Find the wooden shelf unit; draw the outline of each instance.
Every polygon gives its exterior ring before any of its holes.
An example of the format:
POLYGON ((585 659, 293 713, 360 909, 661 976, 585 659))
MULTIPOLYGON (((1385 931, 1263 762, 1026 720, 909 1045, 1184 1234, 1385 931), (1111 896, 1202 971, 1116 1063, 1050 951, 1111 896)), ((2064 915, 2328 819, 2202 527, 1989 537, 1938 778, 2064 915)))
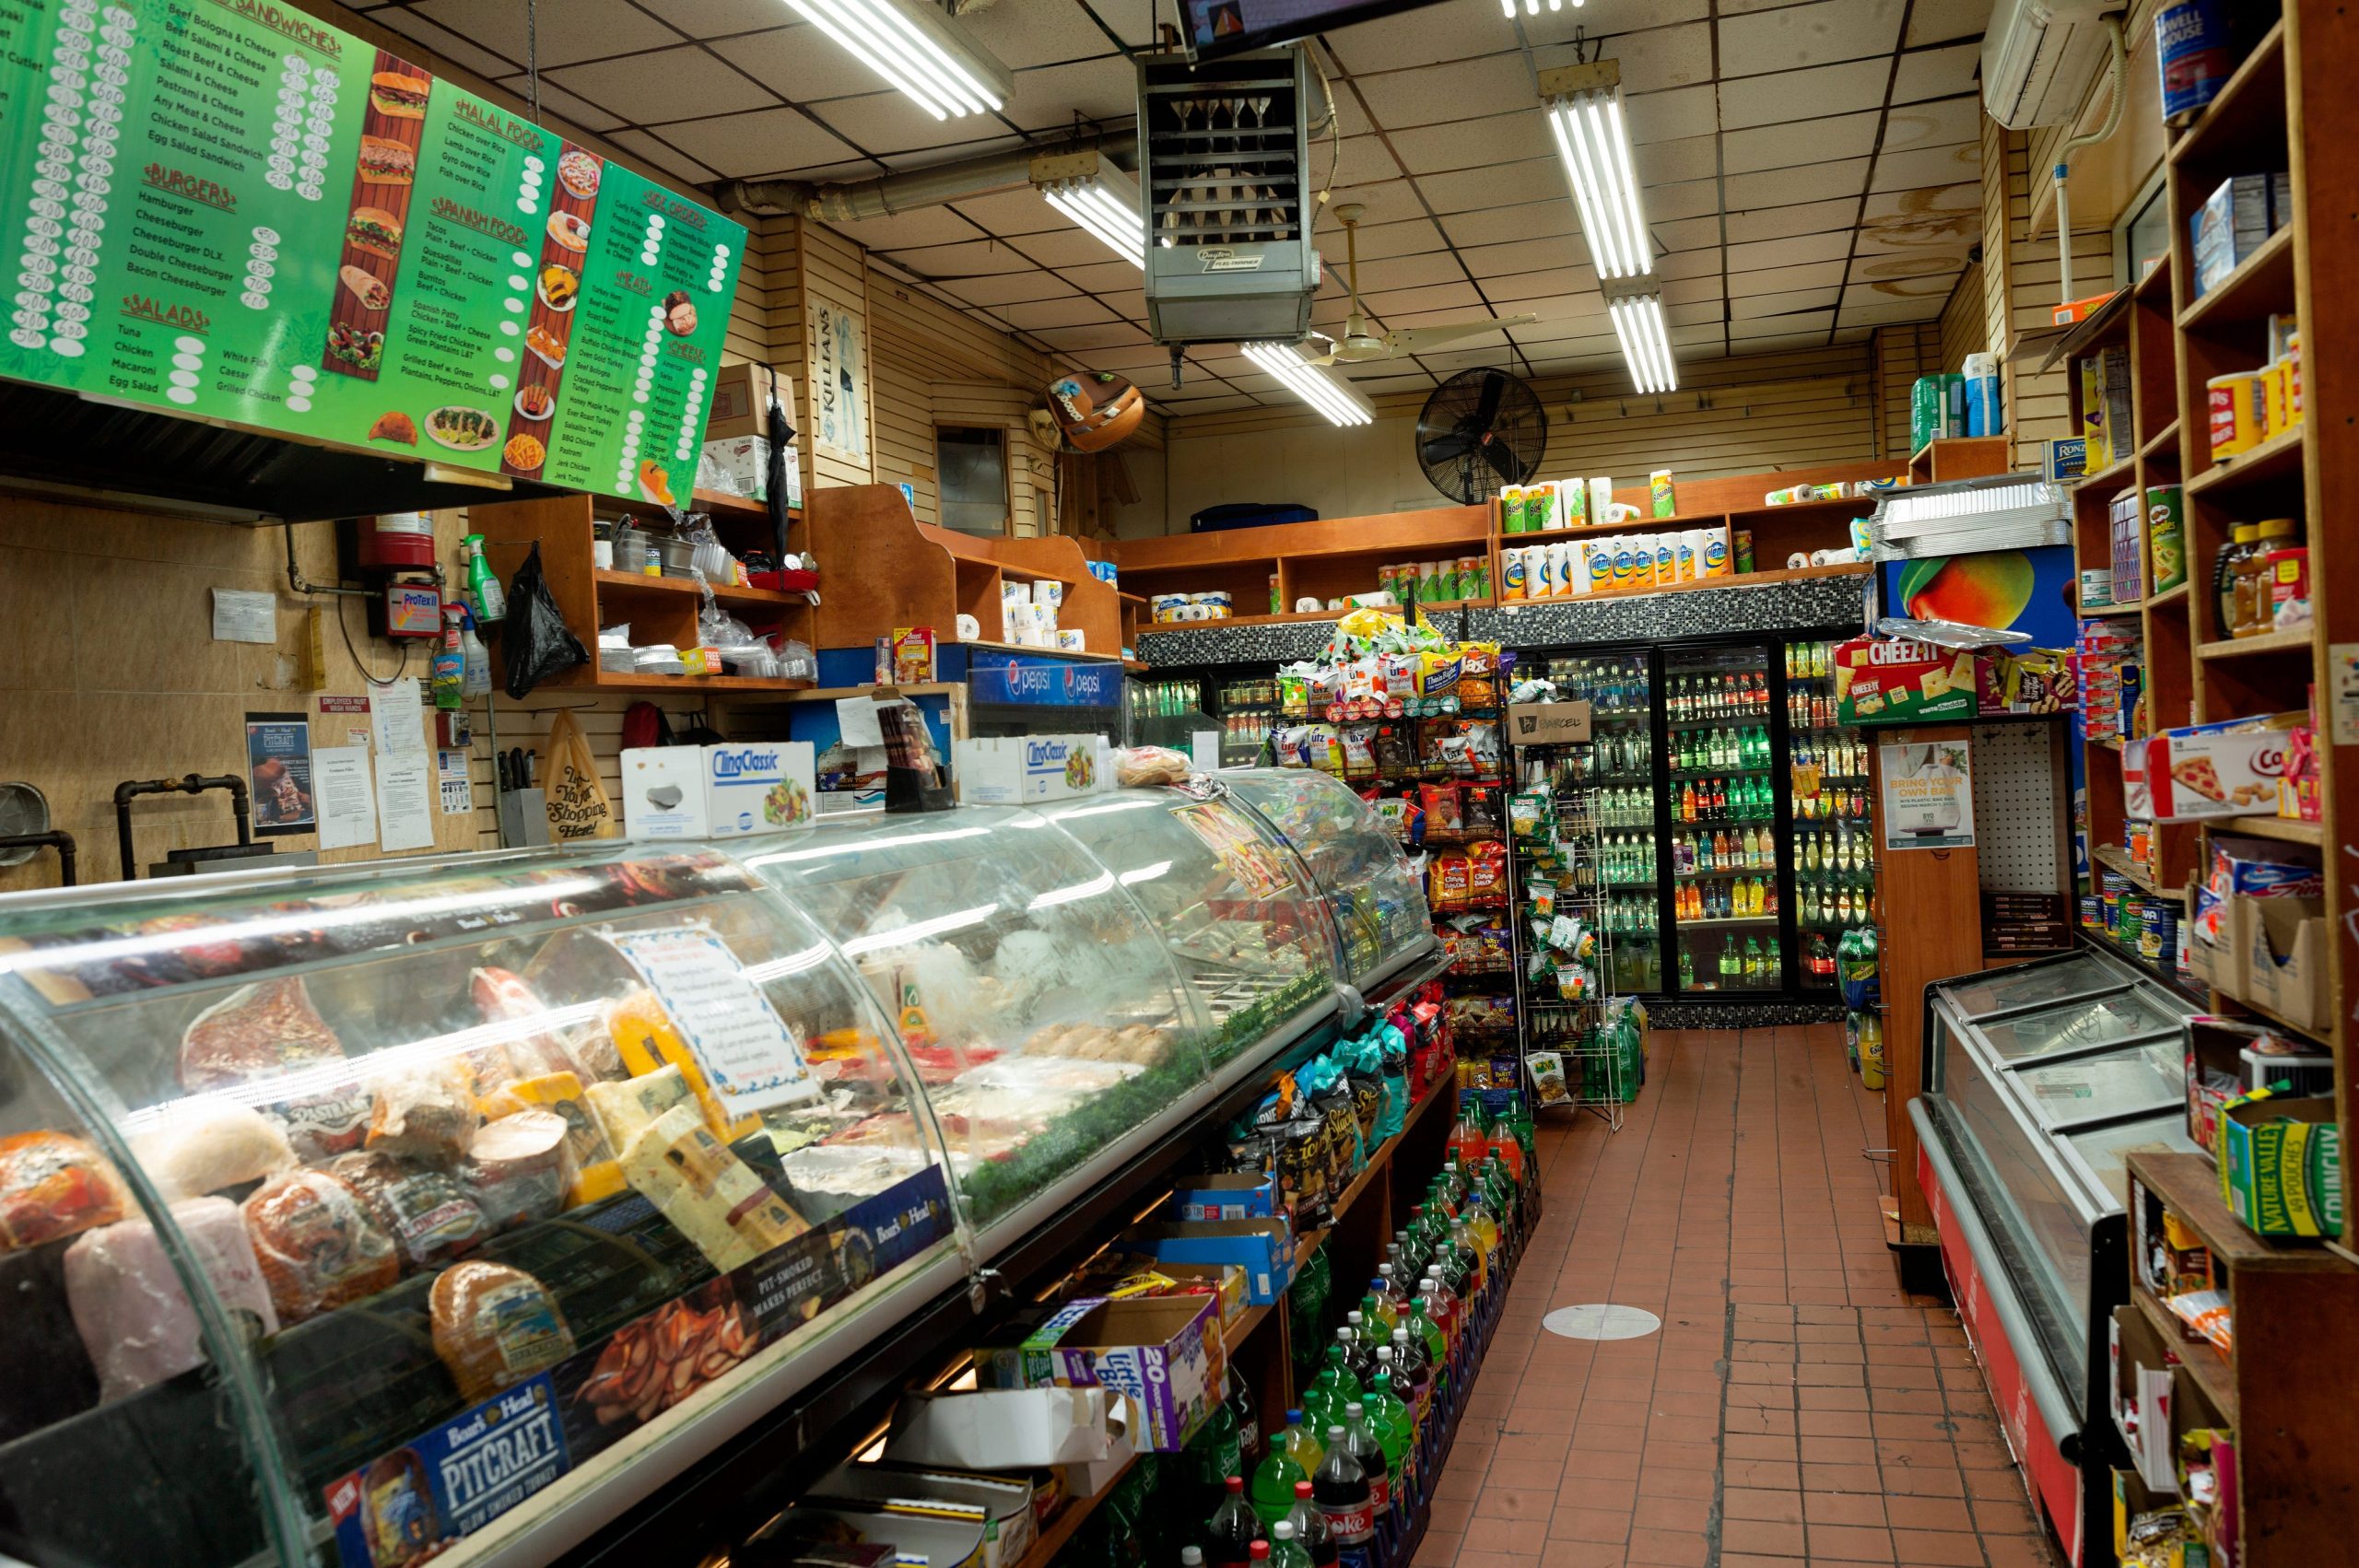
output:
MULTIPOLYGON (((484 534, 487 558, 504 582, 511 578, 537 541, 545 579, 568 626, 592 653, 589 661, 541 684, 545 686, 633 693, 762 694, 796 692, 812 686, 812 681, 723 675, 687 676, 610 673, 597 667, 596 640, 599 627, 628 622, 633 643, 695 647, 702 591, 693 579, 652 578, 596 568, 593 547, 595 520, 628 515, 644 521, 663 517, 662 509, 643 500, 577 494, 521 500, 479 503, 470 509, 471 529, 484 534)), ((713 597, 759 635, 777 627, 814 649, 818 648, 818 611, 799 594, 716 585, 713 597)), ((758 502, 698 491, 688 509, 706 509, 720 537, 736 553, 774 547, 769 511, 758 502)), ((490 641, 495 685, 505 680, 505 638, 490 641)), ((790 547, 802 549, 803 513, 790 511, 790 547)))
MULTIPOLYGON (((1233 617, 1274 624, 1268 616, 1288 617, 1299 598, 1326 600, 1377 591, 1379 567, 1427 560, 1476 558, 1494 569, 1495 505, 1487 504, 1121 541, 1107 549, 1119 567, 1121 590, 1149 599, 1159 593, 1228 591, 1233 617)), ((1150 618, 1141 617, 1140 630, 1155 629, 1150 618)))
POLYGON ((2173 1410, 2174 1433, 2224 1422, 2234 1429, 2242 1568, 2292 1568, 2349 1558, 2348 1523, 2359 1503, 2359 1405, 2350 1400, 2346 1371, 2359 1357, 2359 1270, 2313 1242, 2280 1242, 2255 1236, 2225 1207, 2213 1164, 2201 1155, 2133 1151, 2127 1157, 2134 1255, 2144 1193, 2155 1197, 2201 1238, 2230 1301, 2234 1350, 2224 1357, 2207 1341, 2189 1341, 2177 1316, 2142 1283, 2135 1257, 2129 1262, 2130 1296, 2208 1408, 2173 1410))
POLYGON ((1934 439, 1913 453, 1908 463, 1910 484, 1932 484, 2006 474, 2013 467, 2011 435, 1978 438, 1957 437, 1934 439))

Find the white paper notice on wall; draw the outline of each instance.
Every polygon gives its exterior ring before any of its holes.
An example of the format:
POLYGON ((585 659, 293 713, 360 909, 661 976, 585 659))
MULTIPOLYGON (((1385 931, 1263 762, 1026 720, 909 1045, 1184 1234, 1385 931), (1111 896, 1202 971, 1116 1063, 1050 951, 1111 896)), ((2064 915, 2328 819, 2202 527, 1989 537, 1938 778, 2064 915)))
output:
POLYGON ((819 1091, 796 1037, 734 954, 709 925, 694 924, 604 934, 647 984, 689 1048, 732 1118, 816 1097, 819 1091))
POLYGON ((419 680, 415 677, 403 677, 388 684, 374 695, 370 711, 372 736, 376 749, 381 755, 398 753, 413 754, 423 759, 427 751, 419 680))
POLYGON ((244 591, 216 587, 213 591, 212 640, 269 645, 276 642, 276 595, 268 591, 244 591))
POLYGON ((866 696, 838 698, 835 703, 841 743, 848 747, 880 747, 885 744, 875 700, 866 696))
POLYGON ((379 752, 375 759, 374 778, 381 847, 387 852, 431 848, 434 842, 433 813, 434 785, 432 758, 421 749, 408 752, 379 752))
POLYGON ((321 748, 312 752, 311 771, 321 850, 360 847, 372 843, 377 830, 369 748, 363 744, 321 748))
POLYGON ((2330 738, 2334 745, 2359 744, 2359 643, 2331 643, 2329 648, 2328 676, 2330 738))

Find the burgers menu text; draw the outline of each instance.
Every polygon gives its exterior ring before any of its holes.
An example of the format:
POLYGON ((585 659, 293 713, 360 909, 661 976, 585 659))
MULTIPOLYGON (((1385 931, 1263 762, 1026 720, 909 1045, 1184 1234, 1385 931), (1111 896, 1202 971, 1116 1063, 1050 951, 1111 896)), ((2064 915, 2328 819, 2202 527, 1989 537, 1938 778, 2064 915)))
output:
POLYGON ((0 0, 0 263, 12 281, 0 374, 84 393, 586 490, 668 502, 689 489, 744 247, 743 227, 361 40, 270 0, 0 0))

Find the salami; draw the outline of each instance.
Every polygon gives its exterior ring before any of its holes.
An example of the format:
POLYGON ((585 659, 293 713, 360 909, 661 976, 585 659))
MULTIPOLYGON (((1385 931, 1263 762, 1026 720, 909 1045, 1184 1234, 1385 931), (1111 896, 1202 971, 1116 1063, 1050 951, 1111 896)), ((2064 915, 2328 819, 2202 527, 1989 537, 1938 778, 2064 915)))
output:
POLYGON ((453 1059, 443 1059, 378 1074, 370 1081, 372 1104, 365 1141, 370 1151, 449 1164, 464 1155, 475 1132, 477 1116, 470 1071, 453 1059))
MULTIPOLYGON (((555 1034, 545 1030, 518 1034, 474 1052, 477 1084, 486 1085, 561 1072, 584 1076, 568 1046, 555 1034)), ((503 968, 487 966, 475 969, 470 976, 471 994, 486 1023, 529 1023, 547 1019, 553 1011, 520 977, 503 968)))
POLYGON ((358 1195, 376 1228, 393 1240, 404 1268, 436 1266, 475 1246, 491 1229, 476 1199, 459 1177, 436 1166, 370 1151, 342 1155, 326 1166, 327 1173, 358 1195))
MULTIPOLYGON (((275 1078, 345 1060, 343 1046, 314 1005, 301 978, 288 977, 241 987, 198 1015, 182 1034, 179 1071, 182 1087, 194 1092, 266 1083, 275 1078)), ((289 1142, 302 1159, 320 1160, 359 1144, 370 1108, 370 1097, 353 1087, 340 1086, 290 1098, 267 1107, 288 1124, 289 1142)))
POLYGON ((387 1288, 398 1279, 401 1263, 393 1239, 373 1221, 360 1195, 332 1174, 309 1169, 296 1171, 262 1188, 245 1200, 241 1211, 268 1291, 282 1325, 289 1326, 387 1288))

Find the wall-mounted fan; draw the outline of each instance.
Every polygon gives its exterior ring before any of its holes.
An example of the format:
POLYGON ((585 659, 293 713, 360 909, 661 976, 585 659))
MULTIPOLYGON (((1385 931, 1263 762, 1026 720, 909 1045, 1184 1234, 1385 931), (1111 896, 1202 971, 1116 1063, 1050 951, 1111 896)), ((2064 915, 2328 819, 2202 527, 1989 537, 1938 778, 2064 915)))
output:
POLYGON ((1486 369, 1463 371, 1442 382, 1429 397, 1419 416, 1416 431, 1417 455, 1426 477, 1443 494, 1465 505, 1476 504, 1500 486, 1526 484, 1538 470, 1546 441, 1546 417, 1539 399, 1525 383, 1504 370, 1486 369))

